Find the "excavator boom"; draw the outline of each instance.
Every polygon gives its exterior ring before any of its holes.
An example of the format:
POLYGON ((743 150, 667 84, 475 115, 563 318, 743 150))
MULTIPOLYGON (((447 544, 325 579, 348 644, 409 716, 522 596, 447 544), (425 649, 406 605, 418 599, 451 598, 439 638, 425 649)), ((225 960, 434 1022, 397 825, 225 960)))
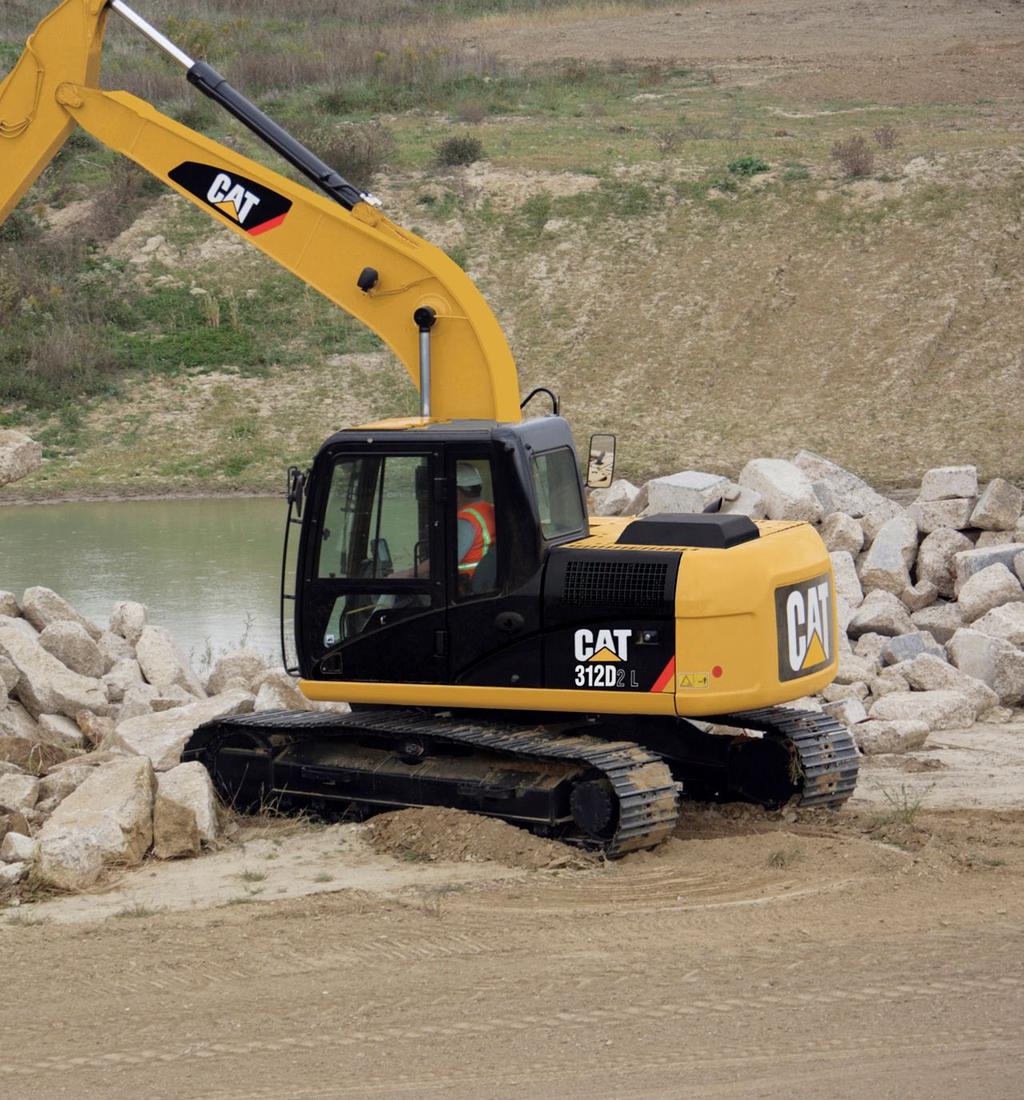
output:
MULTIPOLYGON (((516 422, 520 417, 518 379, 512 355, 497 320, 469 276, 442 251, 390 221, 359 192, 263 115, 205 64, 175 53, 189 68, 189 80, 249 126, 321 188, 324 196, 179 124, 135 96, 99 89, 99 60, 107 4, 99 0, 66 0, 40 24, 14 70, 0 86, 0 150, 6 168, 0 181, 0 222, 10 213, 77 124, 108 147, 128 157, 373 330, 396 354, 421 392, 421 411, 437 419, 470 419, 516 422), (424 376, 424 359, 432 370, 424 376)), ((120 0, 114 0, 114 10, 135 16, 120 0)), ((134 16, 135 25, 149 26, 134 16)))

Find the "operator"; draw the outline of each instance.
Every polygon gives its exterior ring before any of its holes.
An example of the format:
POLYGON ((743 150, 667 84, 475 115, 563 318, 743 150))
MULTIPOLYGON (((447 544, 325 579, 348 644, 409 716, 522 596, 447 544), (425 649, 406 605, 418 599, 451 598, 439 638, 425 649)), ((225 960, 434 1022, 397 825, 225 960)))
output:
POLYGON ((470 589, 479 564, 496 541, 495 513, 493 504, 482 499, 483 485, 481 476, 475 464, 467 461, 459 461, 456 468, 458 564, 460 589, 466 591, 470 589))

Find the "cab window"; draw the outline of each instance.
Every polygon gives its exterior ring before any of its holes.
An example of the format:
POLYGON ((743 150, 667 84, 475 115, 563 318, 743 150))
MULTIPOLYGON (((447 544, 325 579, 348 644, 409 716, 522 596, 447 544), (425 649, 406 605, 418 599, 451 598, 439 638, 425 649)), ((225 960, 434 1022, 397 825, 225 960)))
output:
POLYGON ((564 535, 584 531, 586 523, 575 457, 571 449, 567 447, 536 455, 532 463, 533 479, 540 516, 541 529, 545 539, 553 539, 564 535))

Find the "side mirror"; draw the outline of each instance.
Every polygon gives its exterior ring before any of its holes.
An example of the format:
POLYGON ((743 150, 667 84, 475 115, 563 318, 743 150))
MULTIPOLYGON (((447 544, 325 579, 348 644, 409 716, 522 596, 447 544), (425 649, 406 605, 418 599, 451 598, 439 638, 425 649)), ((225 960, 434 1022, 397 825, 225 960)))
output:
POLYGON ((616 437, 610 434, 599 434, 591 436, 587 478, 587 487, 592 489, 607 488, 611 485, 614 477, 616 437))

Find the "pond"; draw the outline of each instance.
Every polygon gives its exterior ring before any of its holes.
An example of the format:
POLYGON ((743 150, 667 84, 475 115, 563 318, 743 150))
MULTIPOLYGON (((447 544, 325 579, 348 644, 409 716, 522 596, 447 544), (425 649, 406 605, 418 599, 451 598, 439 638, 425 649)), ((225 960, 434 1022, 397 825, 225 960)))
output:
POLYGON ((205 666, 210 657, 243 642, 279 662, 279 587, 281 552, 287 506, 282 498, 221 498, 87 503, 0 507, 0 590, 11 590, 20 598, 25 588, 41 584, 61 594, 86 616, 105 628, 113 603, 127 598, 147 604, 151 622, 168 628, 197 667, 205 666))

